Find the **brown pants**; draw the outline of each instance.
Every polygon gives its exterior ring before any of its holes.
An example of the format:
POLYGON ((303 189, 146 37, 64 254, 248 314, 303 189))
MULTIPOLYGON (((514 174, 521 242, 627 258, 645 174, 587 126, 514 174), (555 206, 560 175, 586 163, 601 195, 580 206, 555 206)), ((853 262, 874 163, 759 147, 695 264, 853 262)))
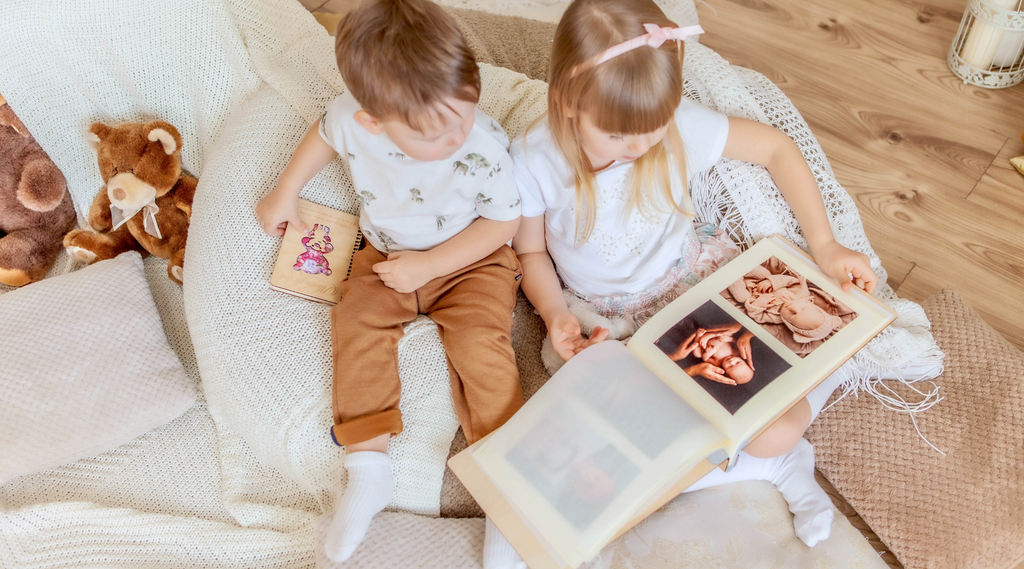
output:
POLYGON ((402 430, 397 348, 405 324, 424 313, 436 322, 447 356, 454 406, 469 443, 473 443, 503 424, 523 405, 523 397, 511 339, 512 313, 521 272, 517 258, 511 248, 504 246, 487 257, 452 274, 434 279, 413 293, 400 293, 386 286, 372 270, 372 265, 386 260, 386 255, 369 246, 355 254, 350 278, 342 283, 342 299, 331 311, 334 368, 333 397, 334 424, 332 434, 336 443, 342 445, 364 442, 382 434, 399 434, 402 430))

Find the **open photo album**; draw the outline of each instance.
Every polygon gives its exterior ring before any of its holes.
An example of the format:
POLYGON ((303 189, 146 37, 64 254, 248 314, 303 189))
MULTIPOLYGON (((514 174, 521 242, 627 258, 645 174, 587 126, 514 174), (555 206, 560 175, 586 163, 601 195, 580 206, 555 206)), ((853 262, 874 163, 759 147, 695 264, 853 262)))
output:
MULTIPOLYGON (((531 567, 575 567, 592 558, 641 514, 683 489, 678 484, 711 456, 715 464, 732 459, 749 442, 896 318, 891 309, 858 288, 844 293, 836 281, 822 273, 804 252, 777 235, 764 239, 664 308, 635 333, 626 346, 616 341, 600 342, 572 358, 501 428, 450 460, 449 465, 531 567)), ((686 486, 700 477, 694 473, 686 486)))

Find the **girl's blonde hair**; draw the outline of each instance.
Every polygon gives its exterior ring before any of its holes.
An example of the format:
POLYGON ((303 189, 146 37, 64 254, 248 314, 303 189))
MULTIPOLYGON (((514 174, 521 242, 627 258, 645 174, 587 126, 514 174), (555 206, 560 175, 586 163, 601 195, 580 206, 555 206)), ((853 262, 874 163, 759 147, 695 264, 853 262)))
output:
POLYGON ((638 135, 655 131, 668 124, 667 136, 635 161, 631 178, 627 212, 636 208, 644 215, 654 211, 676 211, 692 218, 687 183, 685 149, 673 117, 683 95, 682 67, 684 52, 683 42, 667 41, 658 48, 643 46, 596 65, 591 63, 610 47, 645 34, 644 24, 652 23, 664 27, 677 27, 652 0, 575 0, 566 10, 556 30, 549 69, 548 120, 553 138, 574 172, 576 184, 576 245, 580 246, 589 239, 596 221, 596 197, 594 167, 581 146, 578 123, 581 112, 586 113, 600 130, 615 134, 638 135), (673 197, 670 180, 670 160, 676 163, 681 180, 684 204, 680 205, 673 197))

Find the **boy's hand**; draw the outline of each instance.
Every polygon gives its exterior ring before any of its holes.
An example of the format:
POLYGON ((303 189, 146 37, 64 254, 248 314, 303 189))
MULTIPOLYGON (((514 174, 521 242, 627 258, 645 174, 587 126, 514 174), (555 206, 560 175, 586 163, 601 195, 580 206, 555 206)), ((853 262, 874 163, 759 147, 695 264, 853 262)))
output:
POLYGON ((297 209, 298 201, 275 187, 275 190, 266 195, 257 205, 255 210, 258 223, 267 234, 273 236, 283 236, 288 223, 294 224, 301 233, 307 233, 309 229, 299 216, 297 209))
POLYGON ((826 274, 836 279, 844 291, 848 291, 854 285, 864 290, 870 294, 874 291, 878 278, 871 268, 869 258, 864 254, 850 250, 833 240, 818 249, 814 256, 816 262, 826 274))
POLYGON ((583 338, 578 321, 568 310, 555 316, 547 327, 552 344, 556 352, 563 360, 567 361, 575 355, 588 347, 604 340, 611 331, 596 326, 590 338, 583 338))
POLYGON ((402 293, 414 292, 435 277, 433 264, 428 253, 421 251, 399 251, 388 255, 387 261, 381 262, 373 265, 372 269, 381 279, 386 286, 402 293))

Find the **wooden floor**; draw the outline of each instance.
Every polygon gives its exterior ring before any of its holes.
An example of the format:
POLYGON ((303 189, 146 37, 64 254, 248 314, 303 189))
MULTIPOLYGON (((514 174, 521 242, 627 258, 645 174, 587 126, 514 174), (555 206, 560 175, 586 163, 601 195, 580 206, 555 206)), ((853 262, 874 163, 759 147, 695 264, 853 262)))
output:
POLYGON ((995 91, 965 85, 950 72, 945 60, 965 7, 965 0, 708 0, 697 3, 700 21, 706 32, 700 40, 732 63, 764 73, 790 97, 809 124, 830 161, 837 178, 856 200, 869 238, 889 273, 891 286, 904 298, 921 301, 945 286, 958 290, 989 322, 1018 347, 1024 349, 1024 178, 1008 163, 1011 157, 1024 155, 1024 85, 995 91))

